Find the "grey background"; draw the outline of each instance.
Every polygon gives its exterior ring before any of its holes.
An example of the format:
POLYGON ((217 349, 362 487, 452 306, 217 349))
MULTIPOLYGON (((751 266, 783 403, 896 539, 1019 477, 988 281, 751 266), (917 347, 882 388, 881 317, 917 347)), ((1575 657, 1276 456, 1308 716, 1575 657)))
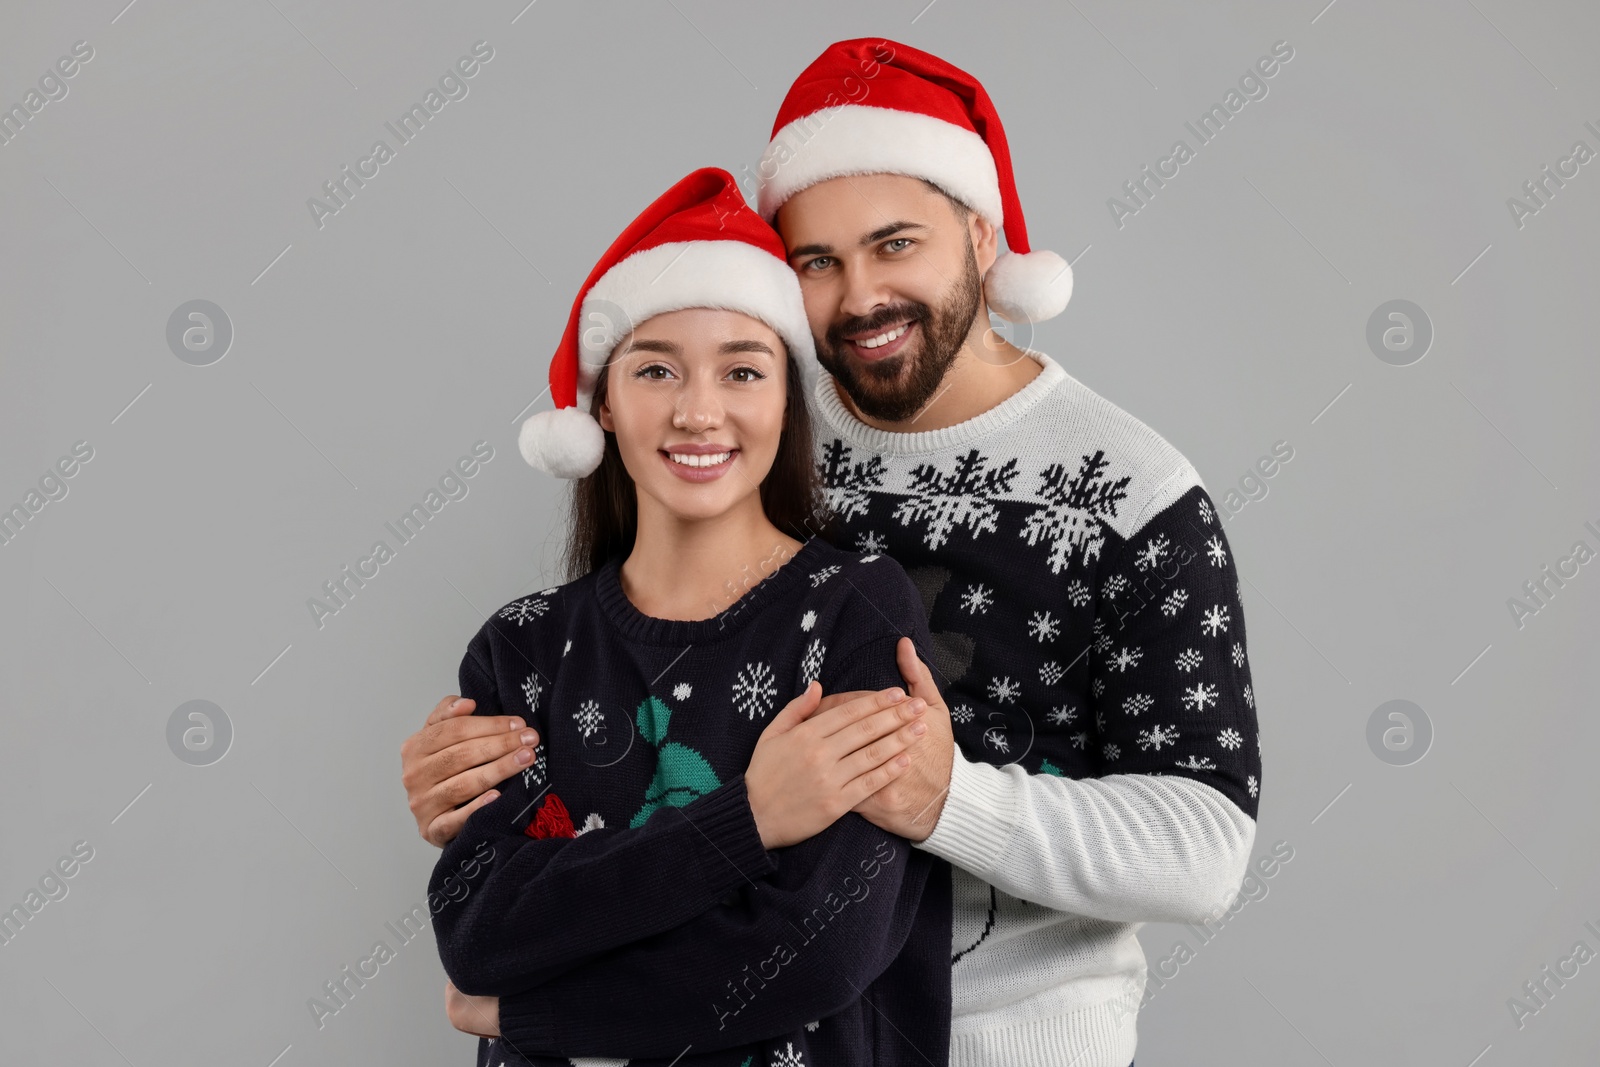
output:
POLYGON ((175 2, 6 4, 0 41, 0 101, 9 108, 79 39, 96 54, 0 155, 0 504, 12 505, 79 439, 95 456, 0 555, 5 742, 0 749, 0 904, 9 909, 80 839, 93 858, 0 954, 0 1061, 137 1065, 470 1062, 474 1040, 448 1029, 432 935, 409 945, 319 1031, 305 1003, 422 898, 436 851, 417 839, 398 779, 398 745, 448 691, 467 640, 494 607, 554 581, 561 491, 517 456, 515 429, 538 396, 572 294, 602 248, 640 207, 693 166, 753 164, 788 81, 832 39, 877 34, 938 53, 983 78, 1008 126, 1034 243, 1076 261, 1077 290, 1067 313, 1039 327, 1033 343, 1185 451, 1219 500, 1280 439, 1295 455, 1226 526, 1241 571, 1266 761, 1257 854, 1283 839, 1295 856, 1209 945, 1182 927, 1149 925, 1140 934, 1153 967, 1182 938, 1198 951, 1141 1014, 1139 1064, 1575 1064, 1597 1057, 1600 963, 1587 966, 1519 1031, 1505 1002, 1600 923, 1595 720, 1600 564, 1590 563, 1519 630, 1506 601, 1600 523, 1594 304, 1600 162, 1592 162, 1519 230, 1505 201, 1600 124, 1594 5, 1497 1, 1004 5, 948 0, 774 8, 690 0, 639 4, 175 2), (481 38, 496 50, 469 86, 319 231, 305 204, 481 38), (1281 39, 1296 52, 1255 101, 1121 229, 1105 205, 1281 39), (305 603, 376 540, 481 438, 495 457, 344 609, 318 629, 305 603), (194 298, 218 303, 235 328, 227 357, 202 368, 178 360, 165 343, 168 315, 194 298), (1436 334, 1424 360, 1396 368, 1366 348, 1367 316, 1393 298, 1425 308, 1436 334), (1435 736, 1422 761, 1393 767, 1368 749, 1367 718, 1392 698, 1423 707, 1435 736), (193 767, 168 750, 168 717, 200 698, 224 708, 235 734, 225 759, 193 767))

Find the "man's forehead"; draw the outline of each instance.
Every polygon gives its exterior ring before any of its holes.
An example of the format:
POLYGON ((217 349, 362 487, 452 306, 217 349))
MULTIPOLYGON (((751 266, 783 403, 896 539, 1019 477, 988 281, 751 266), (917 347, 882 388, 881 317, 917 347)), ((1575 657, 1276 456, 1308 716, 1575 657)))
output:
POLYGON ((895 174, 847 175, 817 183, 795 194, 779 211, 774 224, 791 256, 800 248, 822 243, 836 248, 880 241, 898 230, 914 227, 930 230, 940 219, 931 207, 944 197, 918 178, 895 174))

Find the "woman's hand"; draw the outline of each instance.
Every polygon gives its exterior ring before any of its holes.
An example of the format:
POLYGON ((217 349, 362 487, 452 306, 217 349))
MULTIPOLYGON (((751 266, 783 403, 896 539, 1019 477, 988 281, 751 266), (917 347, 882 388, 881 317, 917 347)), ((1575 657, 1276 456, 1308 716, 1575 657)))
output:
POLYGON ((899 688, 831 696, 827 710, 822 710, 821 684, 815 681, 775 716, 760 736, 745 774, 747 794, 764 848, 771 849, 801 842, 822 831, 904 771, 910 760, 903 752, 928 728, 920 719, 927 705, 919 698, 910 698, 899 688))
POLYGON ((498 1016, 499 997, 489 996, 471 996, 461 993, 448 979, 445 994, 447 1016, 455 1029, 482 1037, 499 1037, 498 1016))

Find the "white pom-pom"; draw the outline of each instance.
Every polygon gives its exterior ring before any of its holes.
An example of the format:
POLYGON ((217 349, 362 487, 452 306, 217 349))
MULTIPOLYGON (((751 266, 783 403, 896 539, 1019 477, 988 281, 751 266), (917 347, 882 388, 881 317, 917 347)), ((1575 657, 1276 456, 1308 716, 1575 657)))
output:
POLYGON ((523 423, 519 436, 519 449, 524 459, 532 466, 556 477, 576 480, 591 473, 599 466, 604 454, 604 431, 593 417, 574 406, 535 413, 523 423))
POLYGON ((984 280, 984 294, 990 309, 1011 322, 1040 322, 1053 317, 1065 309, 1071 297, 1073 282, 1071 267, 1056 253, 1042 250, 1021 254, 1007 252, 999 256, 984 280))

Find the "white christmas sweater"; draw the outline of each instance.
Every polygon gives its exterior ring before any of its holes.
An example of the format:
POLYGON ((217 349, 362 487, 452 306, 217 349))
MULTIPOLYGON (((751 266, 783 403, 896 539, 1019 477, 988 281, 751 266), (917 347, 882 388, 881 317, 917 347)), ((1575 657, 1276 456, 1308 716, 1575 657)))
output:
POLYGON ((950 709, 958 749, 943 810, 931 835, 917 846, 951 862, 954 876, 951 1067, 1128 1067, 1136 1047, 1135 1021, 1147 971, 1136 931, 1144 921, 1204 921, 1232 901, 1254 841, 1261 754, 1237 573, 1219 517, 1193 465, 1153 430, 1070 376, 1048 356, 1030 352, 1042 371, 1003 403, 957 426, 914 434, 879 431, 849 413, 828 373, 819 373, 814 392, 819 463, 844 547, 888 554, 904 566, 922 595, 932 634, 929 666, 950 709))

